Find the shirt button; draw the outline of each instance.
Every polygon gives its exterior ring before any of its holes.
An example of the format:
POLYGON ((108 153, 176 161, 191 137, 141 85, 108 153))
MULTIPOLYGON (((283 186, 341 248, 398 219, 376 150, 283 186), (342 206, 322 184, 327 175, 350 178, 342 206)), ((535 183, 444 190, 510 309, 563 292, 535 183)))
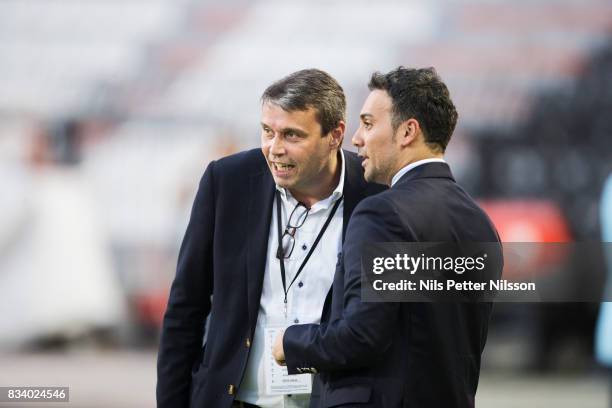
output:
POLYGON ((234 395, 236 390, 236 387, 232 384, 231 383, 228 387, 228 394, 230 395, 234 395))
POLYGON ((300 281, 298 284, 298 288, 299 286, 300 288, 304 286, 303 282, 300 281))
POLYGON ((298 324, 299 323, 299 319, 296 318, 294 321, 295 324, 298 324))
POLYGON ((303 250, 306 250, 307 249, 307 245, 305 244, 303 244, 302 247, 303 250))
POLYGON ((250 348, 251 344, 250 338, 247 338, 245 344, 246 342, 246 347, 249 348, 250 348))

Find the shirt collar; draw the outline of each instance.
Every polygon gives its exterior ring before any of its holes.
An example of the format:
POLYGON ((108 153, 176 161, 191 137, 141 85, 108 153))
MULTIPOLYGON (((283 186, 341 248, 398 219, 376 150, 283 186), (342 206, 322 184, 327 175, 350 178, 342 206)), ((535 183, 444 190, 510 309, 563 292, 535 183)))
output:
POLYGON ((428 158, 430 159, 425 159, 414 162, 407 165, 398 171, 393 177, 391 183, 391 187, 404 175, 411 170, 421 165, 429 163, 437 162, 446 163, 444 159, 438 158, 428 158))
MULTIPOLYGON (((316 203, 313 207, 322 207, 327 208, 330 204, 334 202, 338 199, 343 195, 345 174, 346 164, 343 149, 339 149, 340 155, 340 160, 341 172, 339 182, 335 188, 329 196, 316 203)), ((276 184, 276 190, 280 192, 282 200, 286 202, 293 198, 290 192, 286 189, 276 184)))

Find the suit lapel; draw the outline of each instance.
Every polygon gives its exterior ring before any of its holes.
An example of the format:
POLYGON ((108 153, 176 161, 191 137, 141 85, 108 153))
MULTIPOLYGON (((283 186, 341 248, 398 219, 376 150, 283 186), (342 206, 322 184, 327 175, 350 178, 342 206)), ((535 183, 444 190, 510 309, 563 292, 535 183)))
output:
POLYGON ((359 172, 361 171, 361 165, 351 154, 344 154, 345 162, 345 169, 344 192, 343 190, 344 198, 343 223, 342 234, 342 242, 344 242, 346 230, 351 215, 358 202, 363 198, 365 187, 365 182, 359 172))
MULTIPOLYGON (((351 215, 358 202, 363 198, 365 187, 365 182, 359 172, 361 171, 361 164, 352 155, 345 152, 344 156, 345 162, 345 176, 343 193, 344 197, 342 239, 342 243, 344 243, 347 226, 351 215)), ((322 315, 322 320, 328 319, 332 300, 333 284, 327 295, 323 306, 322 315)), ((341 261, 341 256, 339 256, 337 261, 341 261)))
POLYGON ((268 169, 253 175, 250 177, 248 210, 246 231, 248 235, 247 242, 247 299, 250 327, 254 331, 259 308, 264 276, 271 215, 274 192, 274 183, 268 169))

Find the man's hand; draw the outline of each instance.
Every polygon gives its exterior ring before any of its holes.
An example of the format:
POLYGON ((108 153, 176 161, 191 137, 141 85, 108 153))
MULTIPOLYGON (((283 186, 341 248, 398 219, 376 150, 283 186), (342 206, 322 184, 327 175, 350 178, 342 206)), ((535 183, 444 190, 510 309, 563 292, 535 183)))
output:
POLYGON ((284 330, 283 330, 278 333, 278 334, 274 342, 272 353, 273 356, 277 363, 278 364, 282 366, 285 366, 285 357, 284 353, 283 344, 284 330))

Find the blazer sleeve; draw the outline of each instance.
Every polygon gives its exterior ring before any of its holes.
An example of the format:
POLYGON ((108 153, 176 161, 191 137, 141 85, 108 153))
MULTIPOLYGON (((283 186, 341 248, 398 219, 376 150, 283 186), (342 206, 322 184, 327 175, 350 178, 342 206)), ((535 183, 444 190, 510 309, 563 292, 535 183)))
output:
POLYGON ((350 219, 343 249, 343 269, 339 264, 335 273, 341 273, 344 269, 343 317, 321 325, 314 324, 296 325, 288 327, 284 334, 283 345, 287 367, 290 375, 314 369, 321 371, 331 371, 364 367, 379 359, 389 347, 398 323, 399 303, 365 303, 361 301, 361 258, 362 248, 366 243, 404 241, 397 233, 398 224, 392 221, 396 216, 391 204, 384 199, 372 197, 361 202, 350 219))
POLYGON ((212 161, 208 166, 201 179, 192 210, 190 220, 179 253, 176 274, 170 290, 168 303, 163 322, 157 364, 157 383, 156 394, 158 407, 189 407, 191 376, 192 369, 202 357, 205 320, 210 311, 213 286, 213 245, 215 210, 214 170, 216 162, 212 161))

